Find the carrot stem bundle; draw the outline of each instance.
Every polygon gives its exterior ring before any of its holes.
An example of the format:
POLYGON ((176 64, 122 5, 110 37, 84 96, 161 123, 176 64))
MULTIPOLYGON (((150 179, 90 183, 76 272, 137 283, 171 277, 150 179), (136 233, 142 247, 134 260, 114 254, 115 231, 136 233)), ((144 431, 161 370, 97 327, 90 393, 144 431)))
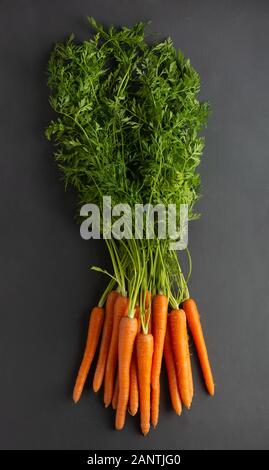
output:
POLYGON ((153 336, 150 334, 138 333, 136 343, 137 351, 138 376, 139 386, 140 408, 140 420, 142 433, 145 435, 149 432, 150 426, 150 413, 151 377, 152 360, 153 352, 153 347, 154 343, 153 336))
POLYGON ((93 381, 93 389, 96 393, 100 388, 102 384, 105 372, 106 362, 109 349, 112 331, 113 325, 113 320, 114 306, 116 299, 119 295, 117 291, 111 291, 108 295, 106 302, 105 311, 105 317, 103 331, 99 353, 98 360, 93 381))
POLYGON ((209 393, 213 397, 215 390, 214 382, 205 342, 199 314, 196 303, 193 299, 190 298, 184 302, 183 307, 185 311, 187 319, 188 324, 191 331, 197 352, 202 370, 206 386, 209 393))
POLYGON ((104 402, 106 407, 108 407, 112 401, 114 382, 116 371, 118 355, 118 346, 119 328, 120 320, 126 313, 128 305, 128 298, 124 296, 120 295, 116 298, 114 306, 113 326, 112 331, 111 340, 108 354, 105 374, 104 389, 104 402))
POLYGON ((95 354, 99 339, 104 320, 104 309, 101 307, 94 307, 91 313, 89 323, 86 345, 82 361, 80 366, 75 385, 73 392, 73 399, 76 404, 80 398, 93 359, 95 354))
POLYGON ((127 407, 128 403, 130 386, 130 367, 135 339, 137 332, 137 318, 123 317, 120 322, 119 333, 118 356, 118 361, 119 391, 115 425, 116 429, 119 430, 124 427, 127 407))
POLYGON ((175 362, 177 374, 178 383, 181 399, 185 406, 189 409, 191 405, 192 399, 192 394, 190 376, 190 364, 188 342, 187 331, 186 316, 184 310, 180 309, 173 309, 169 315, 169 324, 170 328, 171 340, 175 362))
POLYGON ((182 409, 181 399, 180 397, 177 380, 177 375, 174 360, 171 342, 169 328, 167 328, 164 345, 164 356, 165 360, 168 379, 170 395, 171 400, 173 408, 178 415, 181 415, 182 409))

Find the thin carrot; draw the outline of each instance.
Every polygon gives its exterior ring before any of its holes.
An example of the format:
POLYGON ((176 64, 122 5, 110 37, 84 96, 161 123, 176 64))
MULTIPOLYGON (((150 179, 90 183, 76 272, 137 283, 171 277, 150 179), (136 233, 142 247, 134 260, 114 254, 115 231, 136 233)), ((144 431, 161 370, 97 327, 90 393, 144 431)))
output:
POLYGON ((115 411, 117 408, 118 401, 119 389, 119 381, 118 374, 117 372, 114 388, 112 402, 112 407, 115 411))
POLYGON ((135 317, 137 320, 137 333, 139 333, 141 329, 141 324, 140 313, 140 309, 138 305, 137 305, 135 309, 135 317))
POLYGON ((158 423, 159 415, 160 393, 160 382, 159 380, 157 388, 154 389, 153 387, 151 390, 151 423, 155 429, 158 423))
POLYGON ((153 325, 154 349, 152 365, 152 372, 151 383, 153 388, 157 388, 160 377, 161 368, 164 342, 166 330, 167 323, 168 307, 168 298, 164 295, 156 294, 153 299, 153 320, 152 318, 153 325))
POLYGON ((127 407, 129 398, 130 384, 130 367, 134 344, 137 332, 137 319, 126 316, 121 319, 120 323, 119 332, 118 355, 118 360, 119 392, 118 401, 115 424, 116 429, 120 430, 124 427, 127 407))
POLYGON ((174 356, 177 375, 179 390, 182 401, 187 408, 190 408, 192 399, 190 379, 189 370, 189 354, 187 334, 186 316, 184 310, 180 309, 176 309, 171 311, 169 315, 169 322, 171 338, 171 342, 174 356))
POLYGON ((150 309, 147 309, 146 313, 146 317, 148 320, 148 333, 152 333, 152 316, 150 312, 150 309))
POLYGON ((98 360, 93 381, 93 389, 96 393, 100 388, 102 384, 105 372, 106 363, 109 349, 112 331, 113 325, 113 319, 114 305, 117 298, 119 294, 116 290, 109 292, 106 302, 105 313, 105 318, 102 336, 98 360))
POLYGON ((178 415, 181 415, 182 410, 182 406, 177 382, 177 377, 172 348, 169 328, 167 328, 164 345, 164 354, 168 379, 170 395, 171 400, 173 408, 178 415))
POLYGON ((91 364, 95 354, 99 339, 104 320, 104 309, 100 307, 93 307, 90 317, 86 345, 83 357, 76 380, 75 386, 73 392, 73 399, 76 404, 80 398, 91 364))
POLYGON ((145 435, 149 432, 150 426, 150 399, 151 389, 150 385, 151 375, 152 361, 154 340, 151 334, 138 333, 136 343, 137 351, 138 376, 139 384, 140 406, 140 415, 141 429, 143 434, 145 435))
POLYGON ((188 364, 189 385, 190 389, 190 398, 192 402, 194 392, 193 377, 192 373, 191 358, 190 354, 189 341, 188 332, 186 332, 186 344, 185 342, 186 350, 186 356, 188 364))
POLYGON ((210 395, 213 397, 215 390, 214 382, 205 342, 199 314, 196 304, 194 300, 190 298, 184 302, 183 307, 185 311, 189 327, 190 328, 198 355, 204 378, 207 389, 210 395))
POLYGON ((128 298, 124 296, 119 295, 116 300, 114 305, 113 324, 111 339, 107 360, 105 375, 104 386, 104 402, 106 407, 108 407, 112 401, 114 382, 116 370, 118 355, 118 346, 119 328, 119 324, 121 319, 125 314, 127 310, 128 304, 128 298))
POLYGON ((150 306, 152 298, 151 292, 147 290, 145 296, 145 309, 148 309, 150 306))
POLYGON ((131 361, 130 370, 130 386, 129 407, 129 411, 132 416, 133 416, 137 413, 139 405, 139 391, 138 384, 137 363, 136 352, 134 348, 131 361))

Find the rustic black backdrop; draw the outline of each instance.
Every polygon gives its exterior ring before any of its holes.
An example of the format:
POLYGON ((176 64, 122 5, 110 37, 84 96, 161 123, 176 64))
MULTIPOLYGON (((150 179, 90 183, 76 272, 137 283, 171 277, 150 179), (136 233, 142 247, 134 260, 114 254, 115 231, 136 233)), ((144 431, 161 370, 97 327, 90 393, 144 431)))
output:
POLYGON ((1 223, 0 291, 1 298, 0 359, 0 448, 6 449, 233 449, 269 448, 269 379, 268 375, 269 333, 268 229, 269 225, 269 149, 268 140, 269 118, 269 35, 269 3, 265 1, 133 0, 129 2, 121 0, 27 0, 0 0, 0 123, 1 155, 0 159, 1 223), (42 134, 52 114, 49 108, 45 69, 51 47, 72 32, 81 40, 89 34, 87 14, 106 24, 129 25, 138 20, 153 20, 149 30, 160 33, 160 37, 171 36, 200 73, 202 84, 201 96, 211 102, 212 113, 206 133, 206 149, 201 167, 204 189, 199 207, 204 217, 190 226, 190 245, 194 266, 190 289, 199 302, 216 381, 216 396, 211 400, 205 393, 194 356, 195 396, 192 409, 178 418, 171 411, 164 378, 159 428, 145 438, 140 435, 138 420, 128 418, 125 430, 120 433, 113 431, 113 411, 104 409, 101 398, 94 395, 88 385, 79 406, 72 405, 71 390, 84 342, 89 310, 94 304, 105 284, 103 277, 89 270, 91 264, 105 265, 107 257, 103 242, 84 242, 74 219, 75 200, 72 193, 65 193, 52 156, 52 148, 42 134))

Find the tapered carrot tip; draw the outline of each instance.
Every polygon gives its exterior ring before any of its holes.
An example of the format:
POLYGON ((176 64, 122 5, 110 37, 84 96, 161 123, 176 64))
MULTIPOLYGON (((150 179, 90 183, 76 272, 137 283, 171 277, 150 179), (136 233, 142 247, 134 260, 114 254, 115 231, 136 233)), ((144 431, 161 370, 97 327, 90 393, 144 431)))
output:
POLYGON ((73 397, 73 401, 76 405, 80 399, 82 393, 82 389, 79 389, 78 391, 77 387, 75 390, 74 388, 72 399, 73 397))
POLYGON ((144 436, 146 436, 148 433, 150 429, 150 425, 143 425, 145 426, 141 426, 141 430, 144 436))

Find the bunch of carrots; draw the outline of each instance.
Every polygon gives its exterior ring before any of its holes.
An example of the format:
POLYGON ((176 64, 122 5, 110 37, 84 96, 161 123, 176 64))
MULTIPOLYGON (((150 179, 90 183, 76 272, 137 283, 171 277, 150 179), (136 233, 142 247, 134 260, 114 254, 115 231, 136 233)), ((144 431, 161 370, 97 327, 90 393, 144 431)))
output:
POLYGON ((99 305, 92 310, 90 317, 87 341, 82 362, 77 377, 73 393, 73 399, 76 404, 79 400, 98 346, 99 340, 101 338, 97 364, 93 381, 93 389, 96 393, 104 385, 104 403, 107 408, 110 404, 116 410, 115 427, 118 431, 124 427, 127 409, 133 417, 140 410, 141 431, 145 435, 149 432, 151 423, 154 428, 158 425, 160 397, 160 377, 162 362, 164 356, 169 386, 172 407, 179 416, 182 411, 182 404, 189 409, 193 398, 193 382, 188 337, 187 324, 191 332, 200 362, 206 387, 210 395, 214 396, 214 383, 199 315, 195 301, 190 298, 186 299, 181 308, 173 309, 168 313, 168 298, 162 294, 157 294, 151 299, 151 293, 147 291, 145 297, 145 306, 149 320, 147 333, 141 329, 140 309, 137 305, 133 316, 128 315, 128 297, 122 295, 116 290, 111 290, 107 296, 105 308, 99 305))
MULTIPOLYGON (((66 42, 54 45, 48 67, 51 105, 56 115, 46 130, 47 139, 55 141, 55 157, 66 185, 71 185, 77 192, 80 205, 95 204, 100 211, 100 221, 104 221, 103 197, 110 196, 112 206, 120 204, 129 208, 133 221, 136 205, 174 207, 176 227, 181 227, 181 205, 188 206, 188 221, 198 218, 193 209, 200 195, 200 176, 197 170, 204 146, 204 139, 199 135, 207 120, 208 104, 199 101, 200 77, 182 53, 174 48, 171 38, 160 42, 146 41, 144 24, 140 22, 131 27, 105 28, 89 17, 94 36, 78 44, 71 35, 66 42)), ((214 385, 198 311, 194 300, 189 297, 188 283, 191 272, 191 258, 187 247, 189 274, 184 276, 176 251, 171 250, 170 241, 176 239, 175 233, 166 237, 158 236, 159 225, 153 216, 150 237, 144 229, 135 236, 134 226, 124 227, 125 237, 117 237, 125 219, 112 214, 111 227, 120 227, 119 231, 107 233, 101 224, 101 231, 112 266, 111 272, 99 267, 92 268, 109 276, 110 281, 98 304, 91 312, 86 346, 74 389, 73 398, 75 402, 79 400, 100 341, 100 346, 93 384, 94 391, 98 392, 103 384, 105 407, 112 405, 116 411, 115 428, 123 429, 127 410, 134 415, 140 410, 142 432, 147 435, 151 422, 154 427, 158 422, 160 395, 160 375, 163 356, 166 364, 172 406, 177 414, 181 414, 182 404, 189 409, 193 398, 193 384, 187 327, 192 334, 209 394, 214 395, 214 385)), ((79 216, 87 217, 84 209, 79 216)), ((164 217, 161 221, 166 228, 164 217)))

